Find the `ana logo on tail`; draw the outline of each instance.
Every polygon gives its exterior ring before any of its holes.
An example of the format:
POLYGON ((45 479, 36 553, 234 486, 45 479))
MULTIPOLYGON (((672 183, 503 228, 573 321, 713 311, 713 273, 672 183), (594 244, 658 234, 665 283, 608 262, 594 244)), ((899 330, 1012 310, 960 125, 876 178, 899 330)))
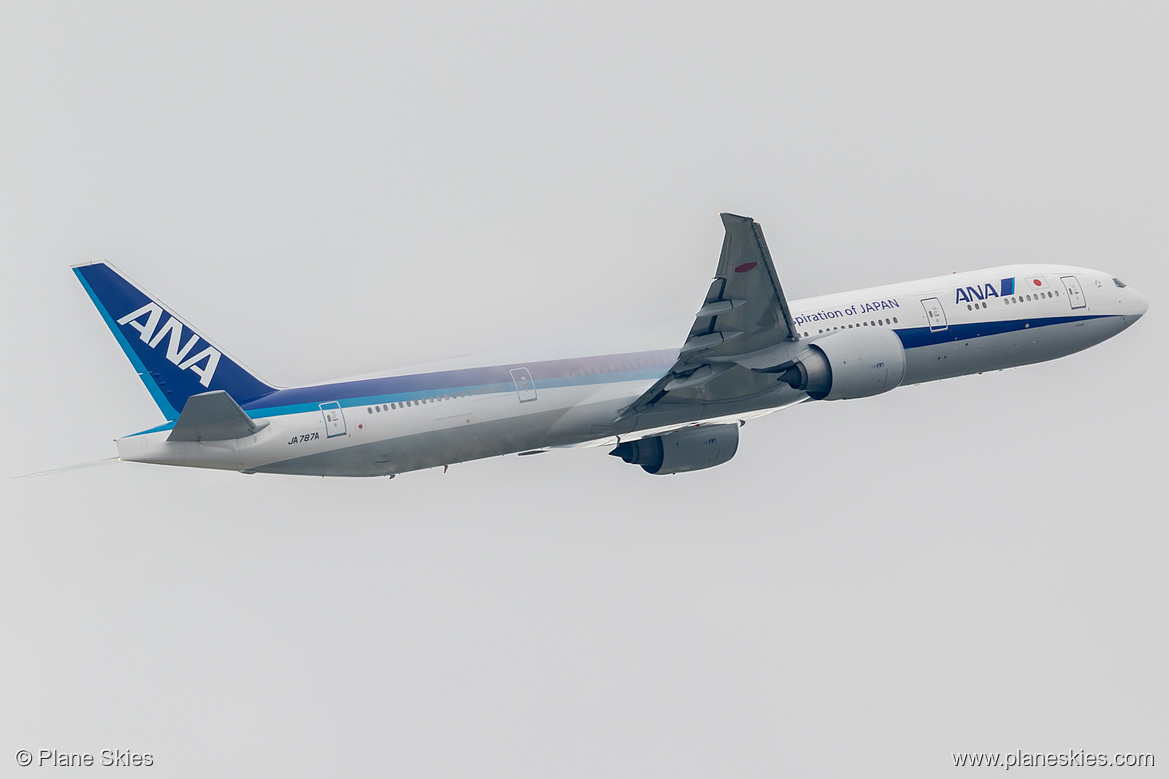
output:
POLYGON ((183 345, 184 325, 169 312, 167 321, 159 327, 164 311, 157 303, 151 302, 117 320, 119 326, 128 326, 140 332, 141 340, 151 348, 156 348, 168 337, 165 358, 182 370, 189 370, 197 375, 202 386, 209 387, 222 354, 210 345, 192 356, 188 357, 200 339, 199 335, 191 331, 189 340, 183 345))

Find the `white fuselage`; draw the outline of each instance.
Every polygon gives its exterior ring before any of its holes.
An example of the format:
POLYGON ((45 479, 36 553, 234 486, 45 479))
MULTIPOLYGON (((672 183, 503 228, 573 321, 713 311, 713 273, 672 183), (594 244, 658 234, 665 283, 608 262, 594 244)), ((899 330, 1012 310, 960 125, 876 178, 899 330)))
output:
MULTIPOLYGON (((386 475, 504 454, 614 440, 705 420, 749 418, 807 400, 808 395, 778 381, 771 391, 734 403, 686 404, 616 422, 622 412, 670 369, 678 354, 677 348, 368 378, 280 390, 242 407, 252 419, 269 423, 252 436, 219 442, 167 441, 172 423, 118 440, 122 460, 256 472, 346 476, 386 475)), ((1099 271, 1051 265, 1001 267, 793 301, 789 305, 800 340, 811 343, 845 329, 884 328, 896 333, 905 350, 905 385, 1046 361, 1073 353, 1112 337, 1134 323, 1148 308, 1143 296, 1099 271)))

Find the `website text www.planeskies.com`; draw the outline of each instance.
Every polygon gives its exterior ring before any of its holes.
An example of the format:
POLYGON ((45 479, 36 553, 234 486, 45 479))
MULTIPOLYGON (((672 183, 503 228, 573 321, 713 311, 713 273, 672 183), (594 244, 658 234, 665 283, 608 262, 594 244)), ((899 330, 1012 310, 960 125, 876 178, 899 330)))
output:
POLYGON ((1155 766, 1155 756, 1151 753, 1120 753, 1092 752, 1084 749, 1059 752, 1030 752, 1019 749, 1013 752, 973 752, 951 753, 954 767, 978 767, 1003 769, 1041 767, 1136 767, 1151 768, 1155 766))

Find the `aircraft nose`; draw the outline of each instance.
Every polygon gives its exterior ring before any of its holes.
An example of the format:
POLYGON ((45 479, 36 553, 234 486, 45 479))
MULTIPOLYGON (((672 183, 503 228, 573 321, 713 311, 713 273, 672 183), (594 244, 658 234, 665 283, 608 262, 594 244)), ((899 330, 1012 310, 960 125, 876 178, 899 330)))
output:
POLYGON ((1134 289, 1129 288, 1130 296, 1129 306, 1132 315, 1139 318, 1147 312, 1148 308, 1148 301, 1143 295, 1134 289))

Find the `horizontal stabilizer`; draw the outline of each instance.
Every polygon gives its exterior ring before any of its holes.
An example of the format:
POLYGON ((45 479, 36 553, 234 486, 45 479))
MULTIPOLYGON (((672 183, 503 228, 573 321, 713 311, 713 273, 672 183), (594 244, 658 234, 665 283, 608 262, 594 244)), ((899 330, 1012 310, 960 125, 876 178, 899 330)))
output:
POLYGON ((167 440, 171 442, 182 441, 219 441, 236 439, 252 435, 268 425, 267 421, 257 422, 251 419, 226 391, 220 390, 191 396, 187 401, 167 440))

